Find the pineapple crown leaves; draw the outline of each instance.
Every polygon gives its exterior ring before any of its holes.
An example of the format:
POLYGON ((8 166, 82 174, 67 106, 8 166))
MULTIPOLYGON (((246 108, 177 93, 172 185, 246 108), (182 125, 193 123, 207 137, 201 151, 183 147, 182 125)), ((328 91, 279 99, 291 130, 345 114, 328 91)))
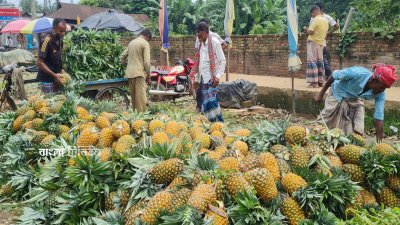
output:
POLYGON ((385 182, 388 177, 393 174, 398 173, 396 162, 398 165, 399 161, 392 161, 391 158, 383 156, 380 152, 376 152, 372 149, 362 155, 360 160, 361 168, 365 175, 365 180, 367 185, 370 189, 376 193, 379 193, 381 189, 385 186, 385 182))
POLYGON ((284 135, 285 131, 289 125, 290 117, 285 118, 287 119, 280 120, 276 120, 271 122, 267 120, 264 120, 254 125, 254 127, 251 131, 249 138, 248 136, 248 141, 251 148, 258 152, 268 151, 271 146, 275 144, 285 144, 284 135))
POLYGON ((325 155, 321 154, 317 154, 311 158, 309 162, 308 167, 310 167, 316 164, 324 171, 330 170, 328 169, 332 167, 334 167, 333 166, 330 160, 325 155))
POLYGON ((24 207, 23 210, 22 215, 16 220, 17 224, 26 225, 32 225, 47 224, 45 223, 52 219, 51 218, 52 212, 48 209, 44 208, 43 205, 39 204, 33 204, 29 206, 31 207, 24 207))
POLYGON ((105 213, 102 215, 106 218, 104 220, 99 218, 93 217, 92 218, 93 222, 98 225, 125 225, 124 217, 123 216, 121 212, 115 211, 109 211, 105 213))
POLYGON ((211 222, 212 218, 205 220, 200 212, 193 208, 189 206, 185 206, 178 209, 174 212, 173 213, 161 212, 161 214, 158 220, 155 224, 158 225, 209 225, 213 224, 211 222))
POLYGON ((318 192, 317 188, 314 186, 310 186, 301 188, 300 189, 293 193, 293 196, 299 203, 302 209, 309 212, 315 212, 319 210, 322 204, 323 198, 324 196, 318 192))
POLYGON ((395 174, 400 175, 400 154, 393 154, 395 155, 391 155, 387 156, 388 160, 392 162, 396 167, 395 174))
POLYGON ((11 180, 7 183, 10 184, 13 188, 14 192, 12 196, 19 199, 25 197, 26 193, 29 193, 33 186, 37 185, 38 183, 37 177, 35 176, 36 170, 32 167, 29 168, 25 167, 19 167, 14 171, 12 172, 13 174, 10 179, 11 180))
POLYGON ((282 224, 279 218, 270 211, 263 207, 256 196, 253 191, 244 190, 241 192, 239 192, 235 199, 235 204, 228 209, 228 215, 233 221, 235 225, 249 225, 247 224, 258 225, 270 224, 277 225, 282 224))
POLYGON ((78 156, 74 158, 76 165, 69 167, 65 170, 65 176, 67 180, 75 187, 81 190, 101 192, 100 191, 108 192, 108 184, 113 181, 112 175, 111 162, 100 162, 98 155, 94 155, 88 156, 84 156, 78 156))
POLYGON ((313 211, 309 217, 309 219, 304 220, 299 223, 299 225, 335 225, 337 224, 337 220, 336 216, 332 213, 323 205, 321 205, 321 206, 317 211, 313 211))
POLYGON ((15 112, 5 112, 0 114, 0 143, 6 144, 5 143, 7 140, 12 134, 13 133, 12 128, 13 123, 15 115, 15 112))
POLYGON ((151 146, 150 148, 144 151, 144 155, 150 157, 155 158, 159 158, 165 160, 166 160, 174 158, 178 158, 178 156, 175 150, 178 144, 178 142, 173 142, 175 143, 167 143, 161 144, 157 143, 152 145, 151 146))

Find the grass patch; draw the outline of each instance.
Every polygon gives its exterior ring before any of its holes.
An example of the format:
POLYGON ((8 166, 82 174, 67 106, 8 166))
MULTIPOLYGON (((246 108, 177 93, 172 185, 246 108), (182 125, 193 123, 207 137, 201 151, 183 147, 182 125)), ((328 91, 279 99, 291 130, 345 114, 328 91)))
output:
MULTIPOLYGON (((391 136, 395 134, 393 132, 390 128, 390 126, 396 127, 396 128, 400 129, 400 111, 398 110, 391 109, 386 111, 385 110, 384 125, 384 131, 385 135, 391 136)), ((372 110, 366 110, 365 123, 365 131, 367 132, 371 132, 375 133, 374 119, 373 116, 374 111, 372 110)))

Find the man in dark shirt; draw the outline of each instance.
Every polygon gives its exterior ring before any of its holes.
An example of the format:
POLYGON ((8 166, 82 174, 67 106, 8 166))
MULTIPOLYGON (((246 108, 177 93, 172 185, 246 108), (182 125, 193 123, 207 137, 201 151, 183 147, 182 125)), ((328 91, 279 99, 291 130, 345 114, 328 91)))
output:
POLYGON ((62 84, 61 79, 61 74, 63 73, 62 64, 62 38, 65 34, 67 28, 65 20, 58 18, 53 20, 53 27, 52 32, 45 37, 41 42, 39 48, 38 58, 35 64, 38 66, 39 70, 37 78, 40 82, 42 93, 54 93, 58 92, 59 88, 62 84))

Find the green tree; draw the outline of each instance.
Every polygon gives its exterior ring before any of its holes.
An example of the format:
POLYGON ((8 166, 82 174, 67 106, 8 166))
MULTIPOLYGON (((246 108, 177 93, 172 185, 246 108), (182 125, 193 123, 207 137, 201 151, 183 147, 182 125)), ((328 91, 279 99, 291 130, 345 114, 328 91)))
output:
MULTIPOLYGON (((29 12, 30 14, 31 10, 31 1, 33 0, 21 0, 19 3, 20 8, 21 6, 22 12, 29 12)), ((38 4, 38 1, 34 1, 36 2, 36 11, 39 12, 43 11, 43 6, 38 4)))

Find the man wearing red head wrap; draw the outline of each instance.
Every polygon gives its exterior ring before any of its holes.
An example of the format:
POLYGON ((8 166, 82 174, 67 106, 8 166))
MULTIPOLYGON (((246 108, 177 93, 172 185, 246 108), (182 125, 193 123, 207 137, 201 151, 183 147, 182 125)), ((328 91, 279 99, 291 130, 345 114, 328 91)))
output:
POLYGON ((383 137, 383 125, 384 113, 385 89, 391 87, 398 78, 395 74, 395 67, 383 64, 375 64, 372 72, 366 68, 356 66, 340 70, 336 70, 328 79, 321 91, 314 99, 316 103, 322 102, 324 94, 330 86, 330 91, 325 101, 325 105, 324 109, 321 113, 321 117, 330 129, 335 128, 340 128, 347 134, 355 133, 363 135, 364 131, 364 118, 365 112, 363 99, 369 100, 374 98, 375 102, 375 110, 374 114, 376 135, 377 141, 380 142, 383 137))

